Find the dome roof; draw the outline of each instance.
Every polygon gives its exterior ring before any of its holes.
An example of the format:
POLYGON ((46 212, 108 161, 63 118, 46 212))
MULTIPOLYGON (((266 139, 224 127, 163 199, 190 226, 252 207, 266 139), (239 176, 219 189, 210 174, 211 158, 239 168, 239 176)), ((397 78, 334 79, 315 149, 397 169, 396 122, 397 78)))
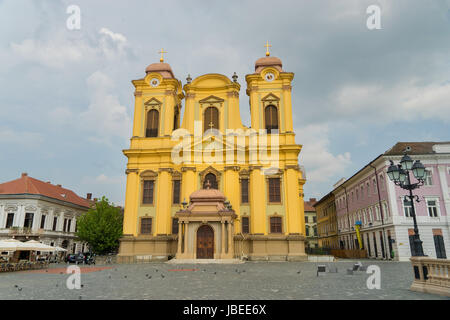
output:
POLYGON ((264 68, 267 67, 273 67, 277 69, 278 71, 282 72, 282 60, 276 57, 267 56, 259 59, 255 62, 255 72, 258 73, 264 68))
POLYGON ((201 189, 192 193, 190 196, 191 201, 200 201, 224 201, 226 198, 224 194, 220 191, 216 189, 201 189))
POLYGON ((163 78, 174 78, 174 75, 172 70, 169 64, 161 62, 157 63, 154 63, 149 65, 146 69, 146 73, 155 72, 157 72, 161 74, 163 78))

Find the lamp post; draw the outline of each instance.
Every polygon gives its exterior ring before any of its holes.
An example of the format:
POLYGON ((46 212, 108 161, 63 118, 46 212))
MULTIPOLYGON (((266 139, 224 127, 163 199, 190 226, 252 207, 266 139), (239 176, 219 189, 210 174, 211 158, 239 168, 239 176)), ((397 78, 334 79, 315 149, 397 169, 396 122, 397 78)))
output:
POLYGON ((425 166, 418 160, 414 161, 405 153, 400 162, 400 164, 396 165, 390 160, 391 164, 388 169, 387 172, 389 179, 402 188, 409 191, 409 195, 407 195, 411 202, 411 213, 413 218, 414 228, 414 238, 413 243, 414 245, 413 256, 424 256, 422 244, 419 235, 414 204, 414 199, 419 203, 419 197, 413 195, 412 191, 420 187, 424 184, 425 176, 425 166), (411 183, 410 176, 410 170, 418 181, 417 183, 411 183))

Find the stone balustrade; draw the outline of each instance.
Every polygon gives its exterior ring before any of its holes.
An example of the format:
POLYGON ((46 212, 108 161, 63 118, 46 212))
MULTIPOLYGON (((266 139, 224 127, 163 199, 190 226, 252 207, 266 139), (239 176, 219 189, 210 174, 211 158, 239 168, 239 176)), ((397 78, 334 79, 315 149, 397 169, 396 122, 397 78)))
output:
POLYGON ((411 257, 410 259, 413 267, 414 275, 414 281, 410 289, 410 290, 415 291, 436 294, 450 296, 450 259, 438 259, 426 257, 411 257))

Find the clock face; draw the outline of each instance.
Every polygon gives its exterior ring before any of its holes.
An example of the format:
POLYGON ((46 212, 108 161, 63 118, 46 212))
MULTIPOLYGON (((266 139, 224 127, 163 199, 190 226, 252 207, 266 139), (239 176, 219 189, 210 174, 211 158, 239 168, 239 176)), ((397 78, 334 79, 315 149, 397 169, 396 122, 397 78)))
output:
POLYGON ((270 82, 274 80, 275 79, 275 75, 273 73, 269 72, 265 75, 265 77, 266 81, 270 82))
POLYGON ((150 85, 153 87, 157 87, 159 84, 159 79, 155 78, 154 78, 150 80, 150 85))

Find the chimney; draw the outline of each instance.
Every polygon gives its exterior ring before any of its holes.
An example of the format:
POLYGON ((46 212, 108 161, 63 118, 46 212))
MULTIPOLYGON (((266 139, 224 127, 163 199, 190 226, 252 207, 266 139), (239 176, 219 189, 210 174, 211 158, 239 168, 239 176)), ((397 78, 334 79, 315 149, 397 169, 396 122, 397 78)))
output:
POLYGON ((50 183, 52 182, 48 181, 45 183, 52 184, 50 183))
POLYGON ((87 193, 86 199, 91 200, 92 198, 92 193, 87 193))
POLYGON ((316 198, 311 198, 310 197, 309 202, 317 202, 316 198))
POLYGON ((61 184, 57 184, 57 187, 62 187, 62 185, 61 184))
POLYGON ((21 174, 21 178, 22 177, 28 176, 28 174, 24 172, 24 173, 21 174))

